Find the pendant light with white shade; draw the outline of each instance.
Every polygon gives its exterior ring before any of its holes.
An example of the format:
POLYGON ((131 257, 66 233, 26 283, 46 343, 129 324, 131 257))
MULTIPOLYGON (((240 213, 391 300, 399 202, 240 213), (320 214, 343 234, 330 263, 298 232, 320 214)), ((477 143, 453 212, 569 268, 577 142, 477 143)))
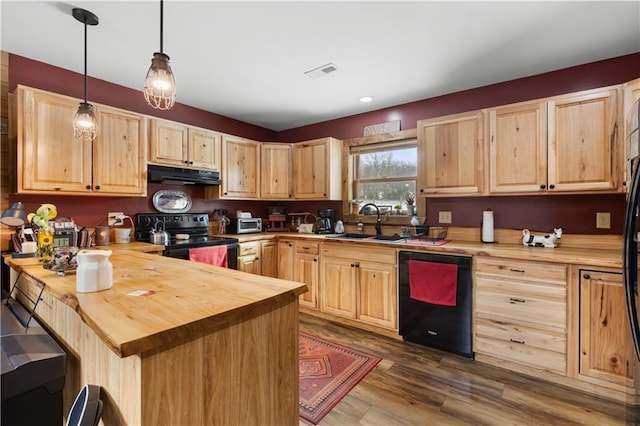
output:
POLYGON ((93 141, 98 133, 98 124, 93 111, 93 105, 87 102, 87 25, 93 26, 98 25, 98 17, 91 12, 80 8, 72 8, 72 14, 75 19, 84 24, 84 101, 80 103, 78 110, 75 115, 73 121, 74 137, 86 141, 93 141))
POLYGON ((147 74, 144 84, 144 95, 148 104, 154 108, 164 110, 171 109, 175 102, 176 86, 174 77, 169 62, 170 57, 163 52, 163 0, 160 0, 160 52, 155 52, 151 61, 152 63, 147 74))

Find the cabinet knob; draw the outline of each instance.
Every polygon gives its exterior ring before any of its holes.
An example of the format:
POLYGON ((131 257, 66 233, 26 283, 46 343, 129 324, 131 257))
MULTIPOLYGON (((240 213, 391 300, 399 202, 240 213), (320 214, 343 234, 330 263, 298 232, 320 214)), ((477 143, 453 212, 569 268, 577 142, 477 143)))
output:
POLYGON ((182 162, 185 164, 189 164, 190 163, 186 160, 182 162))
POLYGON ((550 184, 549 187, 550 189, 554 189, 555 187, 555 185, 554 184, 550 184))
POLYGON ((317 262, 317 258, 314 258, 313 261, 316 262, 317 262))
POLYGON ((293 244, 292 243, 288 243, 288 244, 289 247, 293 247, 293 244))
POLYGON ((91 185, 88 185, 88 183, 85 187, 85 189, 90 190, 91 189, 91 185))
POLYGON ((623 187, 624 186, 627 186, 627 181, 626 180, 622 182, 623 187))
POLYGON ((422 193, 424 192, 424 189, 421 188, 419 192, 422 193))
POLYGON ((583 273, 583 278, 588 280, 589 279, 591 278, 590 275, 585 273, 584 275, 583 273))
POLYGON ((225 192, 224 191, 223 195, 227 195, 229 193, 225 192))
POLYGON ((192 165, 195 163, 193 161, 188 161, 190 162, 187 164, 192 165))
POLYGON ((545 184, 541 184, 540 187, 540 189, 545 189, 546 187, 546 185, 545 184))
POLYGON ((100 185, 96 185, 95 188, 96 190, 100 190, 101 189, 100 185))

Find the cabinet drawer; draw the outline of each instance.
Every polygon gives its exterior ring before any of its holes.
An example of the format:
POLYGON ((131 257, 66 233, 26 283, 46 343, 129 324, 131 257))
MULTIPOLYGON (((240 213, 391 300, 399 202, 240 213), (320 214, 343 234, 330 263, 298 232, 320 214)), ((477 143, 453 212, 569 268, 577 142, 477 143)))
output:
POLYGON ((476 336, 489 338, 505 342, 515 343, 549 351, 566 354, 566 333, 547 328, 541 328, 525 326, 507 321, 498 320, 479 316, 476 320, 476 336))
POLYGON ((566 299, 565 288, 552 286, 534 285, 504 281, 493 280, 476 277, 476 313, 530 323, 554 327, 564 330, 566 326, 566 299))
POLYGON ((254 255, 258 255, 259 251, 259 242, 245 242, 247 243, 243 243, 239 244, 239 251, 238 256, 254 255))
POLYGON ((349 243, 330 244, 324 243, 322 249, 322 255, 350 260, 365 260, 371 262, 392 264, 396 264, 397 251, 392 248, 386 248, 364 247, 360 244, 347 244, 349 243))
POLYGON ((566 284, 566 265, 562 264, 546 263, 522 261, 517 261, 506 259, 480 258, 476 258, 476 274, 481 275, 487 275, 499 277, 512 278, 525 281, 531 281, 564 285, 566 284))
POLYGON ((317 255, 319 252, 319 244, 317 243, 309 242, 305 241, 301 242, 300 241, 295 244, 296 253, 303 254, 310 254, 317 255))
POLYGON ((476 342, 475 352, 479 354, 484 354, 509 361, 554 372, 564 374, 566 374, 566 355, 562 353, 552 351, 534 347, 526 343, 518 343, 477 335, 476 342))

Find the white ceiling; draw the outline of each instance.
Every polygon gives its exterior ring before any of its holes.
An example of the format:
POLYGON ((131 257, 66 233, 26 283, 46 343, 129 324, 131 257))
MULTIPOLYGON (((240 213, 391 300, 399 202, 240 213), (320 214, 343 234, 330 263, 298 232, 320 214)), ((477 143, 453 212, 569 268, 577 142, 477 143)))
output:
MULTIPOLYGON (((164 5, 164 52, 170 56, 177 84, 177 102, 278 131, 332 119, 640 51, 640 1, 459 2, 299 1, 166 1, 164 5), (312 80, 303 73, 332 61, 340 71, 312 80), (363 95, 374 95, 374 101, 365 105, 357 101, 363 95)), ((70 15, 72 7, 83 7, 99 16, 99 26, 88 27, 88 75, 140 90, 153 53, 160 48, 160 1, 1 1, 1 49, 83 74, 84 27, 70 15)))

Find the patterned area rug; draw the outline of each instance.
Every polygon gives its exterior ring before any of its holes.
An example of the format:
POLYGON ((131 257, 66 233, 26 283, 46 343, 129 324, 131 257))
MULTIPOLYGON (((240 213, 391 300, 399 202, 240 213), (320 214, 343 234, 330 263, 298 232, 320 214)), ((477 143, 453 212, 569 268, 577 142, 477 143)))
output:
POLYGON ((299 332, 299 416, 315 425, 361 380, 380 362, 381 358, 304 333, 299 332))

